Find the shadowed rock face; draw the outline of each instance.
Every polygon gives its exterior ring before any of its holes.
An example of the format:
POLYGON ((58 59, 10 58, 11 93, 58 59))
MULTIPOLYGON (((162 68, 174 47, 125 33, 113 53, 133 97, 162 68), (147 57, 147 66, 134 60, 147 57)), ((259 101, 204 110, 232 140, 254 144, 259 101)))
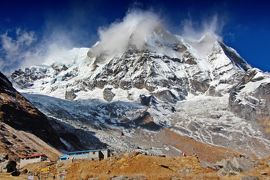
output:
POLYGON ((9 91, 12 90, 10 91, 15 91, 13 87, 12 86, 12 85, 8 79, 0 72, 0 90, 3 91, 7 92, 9 89, 9 91))
MULTIPOLYGON (((0 120, 4 123, 10 126, 16 130, 20 130, 31 133, 43 140, 45 142, 60 150, 80 150, 85 149, 85 147, 97 148, 106 147, 106 144, 102 143, 95 137, 90 132, 86 132, 71 127, 64 123, 58 123, 52 118, 49 119, 13 88, 11 83, 4 75, 0 73, 0 120), (87 142, 81 141, 80 142, 81 136, 87 137, 87 142)), ((66 94, 71 100, 72 96, 72 91, 71 94, 66 94)))
POLYGON ((224 52, 231 61, 238 66, 246 71, 251 68, 250 67, 241 57, 240 57, 234 52, 229 49, 224 43, 220 42, 219 43, 224 52))
POLYGON ((57 148, 63 148, 65 147, 61 142, 59 138, 49 123, 45 115, 43 114, 37 109, 19 93, 13 88, 11 82, 0 72, 0 120, 5 123, 17 130, 21 130, 26 131, 32 133, 46 142, 57 148))

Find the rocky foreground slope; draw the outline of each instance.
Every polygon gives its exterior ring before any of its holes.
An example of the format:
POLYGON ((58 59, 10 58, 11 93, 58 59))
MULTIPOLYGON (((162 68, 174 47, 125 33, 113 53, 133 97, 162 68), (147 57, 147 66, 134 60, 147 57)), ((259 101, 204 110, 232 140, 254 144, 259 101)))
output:
POLYGON ((78 140, 75 135, 66 131, 63 124, 53 123, 54 121, 43 114, 18 92, 14 89, 10 81, 0 72, 0 130, 1 140, 0 145, 1 161, 18 159, 18 157, 35 153, 43 153, 47 155, 51 160, 57 160, 59 156, 61 151, 71 150, 69 146, 67 146, 66 142, 73 145, 76 148, 82 148, 83 146, 78 140), (57 132, 57 128, 61 128, 61 132, 57 132))
POLYGON ((36 152, 40 152, 45 153, 47 148, 49 157, 51 152, 53 154, 55 159, 58 153, 59 154, 57 150, 53 149, 50 145, 58 149, 64 148, 64 146, 57 135, 55 131, 52 127, 48 122, 47 117, 43 114, 37 109, 27 100, 19 93, 15 90, 9 80, 0 72, 0 118, 1 122, 0 126, 1 138, 1 153, 8 155, 12 157, 16 157, 36 152))

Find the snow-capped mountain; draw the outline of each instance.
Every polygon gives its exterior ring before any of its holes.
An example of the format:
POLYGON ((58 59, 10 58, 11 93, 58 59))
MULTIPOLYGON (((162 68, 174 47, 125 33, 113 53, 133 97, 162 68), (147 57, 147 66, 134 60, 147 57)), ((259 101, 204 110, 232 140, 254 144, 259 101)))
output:
POLYGON ((189 42, 180 37, 165 32, 154 32, 150 39, 146 41, 142 50, 140 50, 129 44, 125 52, 118 54, 106 54, 106 51, 96 55, 94 50, 99 49, 99 43, 89 49, 73 49, 67 53, 64 57, 55 57, 57 62, 63 62, 65 58, 70 58, 70 64, 55 63, 49 66, 37 66, 28 68, 24 71, 20 70, 16 71, 12 74, 12 79, 16 84, 18 88, 26 92, 32 92, 56 97, 66 99, 85 99, 94 98, 103 99, 107 101, 114 101, 118 100, 133 101, 138 99, 141 94, 148 95, 152 95, 161 100, 173 102, 184 99, 189 95, 194 95, 208 93, 225 94, 237 82, 250 67, 234 50, 217 41, 211 34, 207 34, 198 41, 189 42))
MULTIPOLYGON (((198 40, 192 40, 172 34, 161 27, 157 26, 141 39, 137 37, 137 29, 133 30, 121 48, 108 48, 105 41, 97 42, 92 48, 82 48, 69 50, 62 56, 52 57, 51 64, 45 64, 17 70, 10 77, 16 88, 20 90, 34 104, 45 114, 69 125, 83 130, 79 136, 85 142, 84 131, 94 132, 96 137, 102 142, 117 150, 132 149, 139 146, 149 150, 149 144, 138 141, 143 135, 153 137, 163 129, 167 128, 182 135, 188 136, 205 143, 222 146, 250 154, 255 154, 260 156, 269 155, 270 142, 267 136, 269 128, 266 123, 269 119, 269 88, 270 80, 269 75, 251 67, 235 50, 227 46, 212 33, 207 33, 198 40), (121 131, 126 136, 118 138, 121 131)), ((152 147, 157 147, 152 151, 165 153, 175 148, 170 146, 169 150, 164 150, 165 146, 170 145, 154 143, 152 138, 152 147)))

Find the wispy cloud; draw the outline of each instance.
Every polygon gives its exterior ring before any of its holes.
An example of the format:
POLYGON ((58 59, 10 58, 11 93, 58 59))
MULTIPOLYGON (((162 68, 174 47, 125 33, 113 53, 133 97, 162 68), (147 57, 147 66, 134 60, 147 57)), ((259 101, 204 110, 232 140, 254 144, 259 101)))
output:
POLYGON ((20 29, 19 27, 18 29, 16 29, 15 37, 13 37, 9 36, 9 32, 7 32, 1 35, 1 41, 2 47, 5 52, 7 56, 11 56, 16 55, 22 51, 24 49, 28 47, 35 41, 36 41, 36 37, 33 31, 28 32, 20 29))
POLYGON ((62 54, 69 49, 73 48, 73 44, 68 36, 64 33, 56 32, 55 30, 52 34, 48 34, 38 39, 34 31, 27 31, 19 28, 13 31, 9 31, 5 33, 0 35, 0 40, 1 44, 0 48, 0 71, 7 73, 9 73, 16 69, 21 68, 27 67, 40 64, 53 63, 54 59, 48 59, 54 57, 58 57, 56 56, 62 54))
POLYGON ((100 28, 98 32, 100 41, 98 45, 92 49, 94 55, 98 55, 102 52, 107 54, 120 53, 126 49, 129 44, 135 45, 138 49, 142 48, 147 37, 155 28, 162 25, 161 20, 158 15, 153 13, 154 12, 146 11, 132 10, 124 17, 122 21, 113 23, 107 27, 100 28))
POLYGON ((3 57, 0 60, 1 70, 7 70, 11 68, 13 67, 11 66, 17 66, 24 62, 25 61, 30 52, 29 51, 31 46, 36 40, 36 36, 34 32, 32 31, 27 32, 19 28, 14 32, 9 31, 1 35, 0 34, 1 46, 1 53, 3 57))
POLYGON ((203 35, 208 33, 209 34, 215 35, 218 38, 222 39, 221 33, 225 24, 224 19, 223 19, 216 14, 212 16, 199 22, 195 21, 191 19, 187 19, 182 21, 181 24, 182 24, 180 34, 184 37, 191 40, 196 40, 200 39, 203 35))
MULTIPOLYGON (((166 26, 167 23, 158 15, 150 11, 130 10, 127 14, 122 21, 118 21, 111 24, 107 27, 99 28, 99 43, 94 47, 90 51, 89 56, 96 56, 102 54, 116 54, 125 51, 130 44, 135 45, 138 49, 142 48, 148 37, 152 35, 154 30, 157 28, 164 28, 168 30, 172 28, 166 26)), ((217 39, 221 40, 222 38, 220 35, 224 24, 222 20, 215 15, 208 19, 204 19, 202 22, 198 23, 190 19, 186 20, 179 20, 182 25, 178 35, 182 36, 185 39, 194 41, 195 40, 199 40, 206 34, 210 35, 213 41, 217 39)), ((208 42, 210 43, 214 41, 208 42)))

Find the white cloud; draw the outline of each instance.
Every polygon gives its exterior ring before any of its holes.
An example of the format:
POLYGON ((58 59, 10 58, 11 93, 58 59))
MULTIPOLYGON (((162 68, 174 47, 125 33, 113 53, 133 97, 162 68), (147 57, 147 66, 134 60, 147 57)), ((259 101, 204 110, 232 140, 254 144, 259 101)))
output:
MULTIPOLYGON (((135 45, 140 50, 149 36, 153 34, 152 32, 157 28, 161 27, 169 30, 171 28, 165 26, 165 24, 158 15, 152 12, 148 11, 136 11, 132 10, 134 11, 129 11, 122 21, 118 21, 113 23, 107 27, 99 29, 99 42, 95 46, 91 48, 88 54, 90 56, 97 56, 103 54, 112 55, 116 54, 121 53, 127 49, 130 44, 135 45)), ((222 39, 219 35, 223 27, 223 23, 216 15, 208 19, 203 20, 200 24, 196 26, 192 20, 186 20, 182 21, 182 26, 179 34, 188 41, 199 41, 204 35, 208 35, 208 42, 207 46, 217 39, 222 39)), ((171 38, 169 36, 165 38, 171 38)))
POLYGON ((35 33, 32 31, 28 32, 24 31, 19 28, 16 30, 17 40, 17 44, 20 45, 24 45, 28 46, 32 44, 36 39, 35 33))
POLYGON ((92 49, 92 53, 95 55, 99 55, 101 52, 110 54, 119 53, 123 52, 130 44, 135 45, 139 49, 143 47, 145 41, 150 33, 157 27, 162 25, 160 18, 155 14, 151 12, 145 11, 130 11, 126 16, 121 22, 117 22, 113 23, 108 27, 99 29, 99 35, 100 41, 97 46, 92 49))
POLYGON ((210 18, 206 19, 205 19, 201 22, 198 23, 200 24, 195 24, 194 21, 190 20, 186 20, 182 22, 181 36, 193 46, 197 51, 200 56, 205 57, 212 49, 215 41, 217 40, 222 41, 222 36, 220 35, 222 31, 224 25, 224 21, 216 15, 215 15, 210 18))
POLYGON ((28 67, 33 65, 42 64, 49 64, 53 63, 54 59, 49 59, 49 57, 54 57, 58 55, 64 54, 67 50, 72 48, 72 43, 69 38, 65 33, 56 32, 56 31, 49 35, 46 35, 38 41, 36 34, 32 31, 26 31, 19 28, 14 31, 10 31, 0 35, 1 48, 0 55, 2 56, 0 59, 0 71, 4 71, 8 73, 12 72, 14 69, 28 67))
POLYGON ((0 67, 3 67, 4 65, 4 61, 1 57, 0 59, 0 67))
POLYGON ((29 32, 24 31, 20 29, 17 29, 16 31, 16 35, 13 39, 11 36, 10 37, 8 32, 5 33, 0 36, 1 38, 1 42, 3 50, 5 51, 8 56, 10 56, 17 55, 20 51, 26 47, 29 47, 36 39, 34 32, 31 31, 29 32))
POLYGON ((205 19, 201 22, 199 24, 195 24, 194 21, 190 20, 191 19, 182 21, 181 34, 184 38, 191 40, 198 40, 202 38, 205 34, 210 34, 220 39, 222 38, 220 35, 223 28, 224 24, 223 20, 221 19, 216 15, 215 15, 208 19, 205 19))
POLYGON ((36 41, 36 37, 34 32, 31 31, 29 32, 20 29, 16 29, 16 31, 12 37, 11 33, 13 32, 7 32, 1 35, 0 34, 1 48, 1 52, 3 57, 0 59, 1 69, 2 70, 6 71, 7 70, 12 69, 13 66, 16 67, 23 63, 26 59, 27 55, 30 53, 29 49, 32 44, 36 41))
POLYGON ((1 41, 3 50, 5 51, 8 56, 10 55, 17 54, 19 48, 17 43, 15 42, 14 41, 11 37, 9 37, 7 33, 3 34, 1 36, 1 41))

